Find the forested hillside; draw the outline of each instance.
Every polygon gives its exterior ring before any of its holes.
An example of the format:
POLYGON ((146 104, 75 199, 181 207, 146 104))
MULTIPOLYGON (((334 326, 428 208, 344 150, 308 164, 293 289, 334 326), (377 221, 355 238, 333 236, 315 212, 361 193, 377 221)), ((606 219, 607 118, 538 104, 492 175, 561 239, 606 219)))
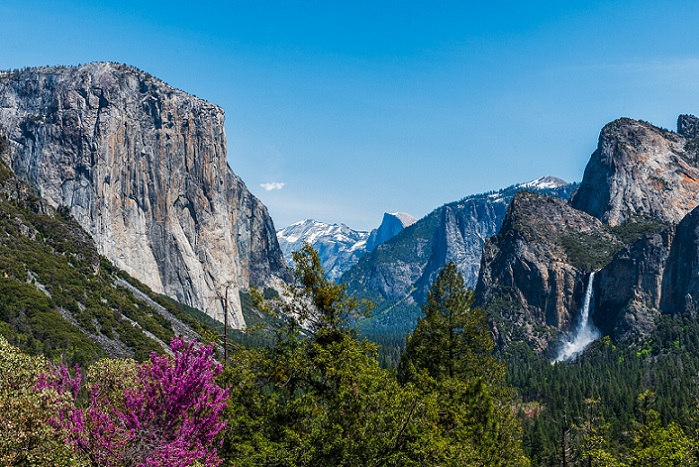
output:
MULTIPOLYGON (((146 287, 117 269, 106 259, 99 255, 91 238, 72 218, 66 210, 52 208, 0 162, 0 333, 11 343, 32 354, 41 354, 70 363, 87 363, 104 356, 131 357, 142 361, 153 351, 163 352, 172 337, 179 334, 201 339, 205 327, 188 313, 193 311, 165 297, 155 294, 146 287)), ((0 150, 7 148, 5 140, 0 140, 0 150)))

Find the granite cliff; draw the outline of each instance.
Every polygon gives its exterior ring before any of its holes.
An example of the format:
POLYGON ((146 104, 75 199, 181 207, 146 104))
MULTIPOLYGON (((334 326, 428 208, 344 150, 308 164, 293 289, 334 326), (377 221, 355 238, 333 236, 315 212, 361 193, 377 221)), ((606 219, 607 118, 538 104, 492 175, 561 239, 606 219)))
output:
POLYGON ((93 238, 100 253, 156 291, 201 310, 220 321, 226 290, 232 326, 244 327, 238 291, 251 285, 268 285, 289 277, 268 212, 227 165, 223 109, 173 88, 150 75, 129 66, 112 63, 93 63, 77 67, 37 68, 0 73, 0 132, 9 138, 10 151, 3 156, 8 165, 54 207, 64 207, 93 238))
POLYGON ((377 229, 372 230, 366 242, 366 251, 370 252, 376 249, 380 244, 384 243, 401 232, 407 227, 413 224, 418 220, 411 215, 403 212, 389 213, 385 212, 380 225, 377 229))
POLYGON ((661 314, 696 314, 699 297, 699 207, 690 212, 677 226, 669 226, 657 233, 646 235, 619 252, 607 266, 600 271, 595 280, 596 295, 593 318, 602 331, 618 340, 631 341, 641 340, 654 330, 656 318, 661 314))
POLYGON ((654 219, 663 222, 677 223, 699 203, 699 172, 696 136, 697 118, 682 114, 678 119, 678 133, 662 129, 645 122, 624 118, 609 123, 601 130, 598 146, 587 165, 580 187, 571 199, 571 206, 587 213, 613 226, 644 218, 654 219))
POLYGON ((500 232, 485 243, 477 289, 477 303, 490 309, 501 346, 512 340, 526 340, 538 351, 550 351, 555 340, 571 331, 582 305, 585 282, 592 271, 596 270, 591 318, 603 333, 621 341, 639 341, 652 332, 659 314, 693 311, 698 285, 693 278, 696 273, 697 242, 695 230, 699 216, 694 210, 699 204, 699 159, 697 155, 697 118, 687 115, 678 117, 678 132, 671 132, 644 122, 623 118, 610 123, 602 129, 597 149, 592 155, 579 188, 573 195, 569 204, 522 193, 514 198, 500 232))
POLYGON ((495 309, 494 326, 499 345, 503 346, 512 341, 524 340, 536 351, 547 351, 552 338, 560 331, 566 332, 574 329, 590 272, 607 263, 614 253, 623 246, 612 229, 590 215, 572 208, 562 200, 527 192, 516 194, 509 207, 500 232, 485 243, 476 290, 477 304, 495 309))

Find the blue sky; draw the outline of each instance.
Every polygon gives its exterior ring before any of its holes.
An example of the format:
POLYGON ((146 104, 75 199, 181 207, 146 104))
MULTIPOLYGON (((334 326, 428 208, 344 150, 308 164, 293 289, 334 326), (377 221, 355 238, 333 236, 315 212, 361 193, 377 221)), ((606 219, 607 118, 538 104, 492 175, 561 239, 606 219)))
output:
POLYGON ((673 130, 678 113, 699 113, 699 1, 681 1, 410 2, 353 1, 349 2, 154 1, 4 0, 0 2, 0 68, 84 63, 103 59, 135 65, 179 88, 222 106, 225 110, 230 165, 270 210, 277 229, 307 217, 368 231, 380 223, 383 211, 406 211, 419 218, 440 205, 465 196, 548 175, 579 181, 603 124, 622 116, 642 119, 673 130))

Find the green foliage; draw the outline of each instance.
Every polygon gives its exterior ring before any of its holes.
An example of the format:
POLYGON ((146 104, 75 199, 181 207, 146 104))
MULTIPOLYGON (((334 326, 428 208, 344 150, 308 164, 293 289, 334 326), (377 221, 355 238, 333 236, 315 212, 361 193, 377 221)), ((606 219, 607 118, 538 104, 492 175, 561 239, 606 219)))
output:
POLYGON ((621 225, 611 227, 612 231, 622 243, 629 245, 633 243, 637 240, 646 235, 658 233, 667 228, 669 226, 652 218, 637 217, 628 221, 621 225))
MULTIPOLYGON (((543 466, 554 465, 561 460, 560 436, 564 418, 574 426, 585 427, 592 440, 603 441, 596 449, 585 448, 600 459, 600 465, 615 465, 614 461, 630 463, 629 453, 634 447, 633 437, 629 435, 641 421, 639 417, 637 395, 649 389, 654 395, 652 405, 664 430, 674 423, 686 433, 695 433, 697 426, 697 385, 696 376, 699 372, 699 323, 691 316, 666 315, 658 318, 656 331, 643 343, 632 347, 614 345, 610 338, 606 337, 596 342, 573 362, 552 363, 547 359, 535 355, 525 344, 511 344, 507 351, 508 379, 517 390, 525 403, 537 403, 540 408, 536 413, 521 414, 524 424, 523 445, 533 464, 543 466), (594 417, 589 416, 589 402, 596 399, 594 417), (589 421, 591 417, 598 421, 594 430, 590 430, 589 421)), ((571 445, 583 451, 582 443, 589 442, 577 432, 571 445)))
MULTIPOLYGON (((485 384, 467 385, 456 380, 436 388, 432 378, 417 375, 416 382, 401 386, 391 372, 380 368, 376 359, 376 346, 365 340, 358 340, 348 320, 364 309, 359 302, 345 295, 344 288, 327 280, 312 249, 305 247, 295 259, 299 289, 289 292, 294 301, 282 297, 283 311, 293 310, 295 314, 285 314, 288 323, 278 330, 275 346, 261 349, 238 349, 221 379, 230 387, 231 400, 228 407, 226 435, 223 453, 232 465, 343 466, 501 465, 480 457, 486 452, 476 449, 473 438, 498 437, 500 419, 491 415, 503 411, 511 413, 511 407, 498 405, 485 384), (451 417, 465 429, 451 430, 443 426, 442 421, 451 417), (468 402, 472 410, 464 412, 461 406, 468 402), (465 412, 469 418, 462 424, 465 412)), ((490 460, 501 454, 490 451, 490 460)))
POLYGON ((637 403, 639 413, 637 427, 634 434, 633 447, 629 456, 629 466, 634 467, 690 467, 698 465, 696 442, 688 437, 682 428, 674 421, 665 426, 661 424, 659 413, 652 408, 654 395, 651 391, 647 390, 638 396, 637 403))
POLYGON ((484 311, 473 307, 473 291, 465 288, 463 278, 453 262, 449 262, 440 272, 428 293, 427 301, 423 305, 424 318, 420 318, 414 332, 407 337, 406 352, 402 355, 398 371, 401 381, 414 383, 427 395, 435 397, 439 408, 437 427, 451 457, 461 465, 512 466, 529 464, 521 448, 521 425, 514 415, 515 400, 513 390, 505 385, 505 368, 492 354, 494 346, 484 311))
POLYGON ((486 368, 498 368, 499 366, 492 354, 493 342, 483 309, 473 308, 474 292, 465 288, 463 278, 453 262, 449 262, 441 271, 428 293, 427 299, 422 308, 424 317, 420 318, 415 329, 407 338, 406 350, 401 361, 399 373, 404 381, 410 380, 409 362, 414 368, 425 369, 431 377, 437 380, 457 377, 464 380, 497 373, 492 371, 485 372, 486 368))
POLYGON ((294 316, 297 321, 311 330, 317 340, 321 342, 332 342, 348 331, 350 321, 369 316, 373 304, 365 300, 359 300, 346 293, 347 286, 330 281, 326 279, 317 252, 307 243, 298 251, 293 253, 293 260, 295 264, 294 275, 299 286, 292 288, 289 292, 293 300, 285 302, 281 309, 285 316, 294 316))
POLYGON ((73 403, 72 396, 68 393, 59 394, 55 389, 47 388, 39 389, 37 385, 41 376, 49 371, 49 364, 43 356, 31 356, 24 354, 17 348, 10 345, 4 338, 0 336, 0 464, 6 466, 75 466, 88 465, 85 459, 80 459, 65 442, 68 434, 64 429, 55 427, 49 422, 53 419, 58 419, 73 403))
POLYGON ((124 280, 146 295, 156 303, 164 308, 189 327, 200 335, 203 336, 210 334, 212 329, 216 327, 216 321, 201 311, 176 301, 165 295, 159 294, 153 291, 147 286, 125 272, 118 269, 113 266, 105 259, 103 259, 103 269, 107 269, 110 273, 124 280))
POLYGON ((582 232, 570 233, 561 236, 559 241, 564 250, 571 265, 582 271, 589 272, 599 270, 610 262, 614 254, 622 248, 623 244, 619 242, 612 243, 603 239, 596 235, 589 235, 582 232))

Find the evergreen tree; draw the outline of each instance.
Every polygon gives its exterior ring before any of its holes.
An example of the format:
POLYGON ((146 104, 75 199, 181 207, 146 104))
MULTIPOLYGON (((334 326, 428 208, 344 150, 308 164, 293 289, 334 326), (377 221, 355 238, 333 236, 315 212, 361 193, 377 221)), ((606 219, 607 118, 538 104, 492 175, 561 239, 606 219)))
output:
POLYGON ((484 311, 479 308, 473 308, 474 291, 465 287, 463 277, 451 260, 440 272, 427 295, 427 299, 422 308, 424 316, 418 320, 416 328, 406 339, 406 349, 399 366, 399 373, 403 382, 410 379, 411 367, 425 370, 433 378, 440 380, 448 377, 466 380, 481 377, 494 381, 504 378, 505 370, 492 354, 494 345, 484 311))
POLYGON ((481 309, 473 308, 473 291, 465 288, 463 278, 453 262, 449 262, 440 272, 433 284, 422 308, 424 315, 419 321, 412 335, 407 336, 406 349, 399 364, 399 377, 403 383, 414 383, 427 395, 435 395, 439 408, 438 428, 455 465, 508 466, 529 464, 521 448, 521 424, 514 414, 514 392, 505 383, 505 367, 492 354, 494 345, 485 314, 481 309))
POLYGON ((630 467, 690 467, 698 465, 696 441, 691 439, 678 424, 673 422, 664 427, 660 420, 660 414, 653 408, 655 394, 647 390, 638 396, 638 402, 639 422, 634 434, 633 447, 630 454, 629 463, 630 467))
POLYGON ((297 286, 281 299, 280 317, 286 320, 273 347, 257 350, 239 349, 222 378, 226 386, 231 386, 224 454, 233 465, 246 466, 384 466, 457 465, 449 462, 451 454, 444 450, 434 427, 438 418, 438 406, 433 395, 427 397, 413 386, 401 387, 390 372, 379 368, 376 345, 357 338, 348 320, 366 312, 366 305, 346 295, 344 287, 326 279, 316 252, 308 244, 294 257, 297 286))

